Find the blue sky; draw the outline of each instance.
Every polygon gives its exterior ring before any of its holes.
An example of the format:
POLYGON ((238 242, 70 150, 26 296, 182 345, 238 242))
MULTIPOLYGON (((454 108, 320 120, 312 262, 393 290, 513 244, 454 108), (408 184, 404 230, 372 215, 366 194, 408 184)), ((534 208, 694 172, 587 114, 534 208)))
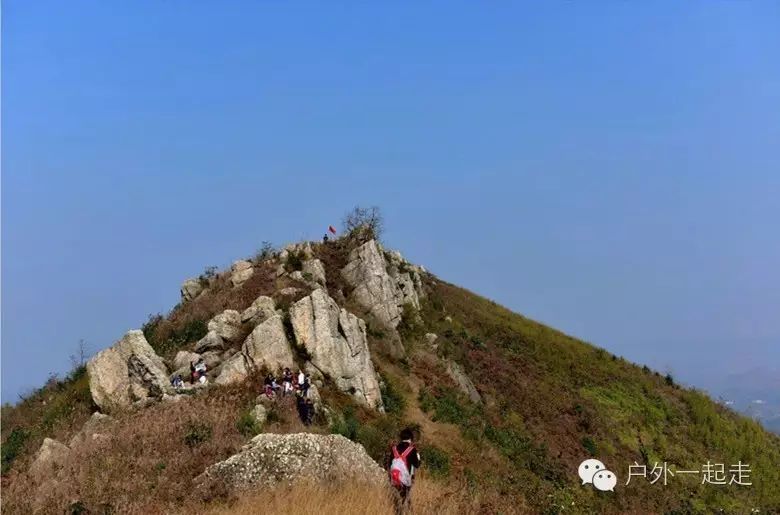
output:
POLYGON ((724 374, 780 363, 780 30, 780 5, 775 2, 327 2, 39 1, 5 0, 2 17, 2 400, 7 401, 69 367, 68 357, 82 338, 96 351, 177 302, 180 282, 209 265, 225 266, 269 240, 277 244, 319 236, 353 204, 381 205, 387 220, 386 242, 444 278, 616 353, 702 385, 724 374))

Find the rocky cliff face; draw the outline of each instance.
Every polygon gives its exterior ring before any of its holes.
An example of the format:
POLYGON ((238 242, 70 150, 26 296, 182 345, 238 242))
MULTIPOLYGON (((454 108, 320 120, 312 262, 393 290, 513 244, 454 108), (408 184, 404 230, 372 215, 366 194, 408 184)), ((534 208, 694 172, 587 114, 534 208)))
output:
POLYGON ((337 305, 335 301, 322 290, 316 290, 310 295, 300 300, 290 308, 290 316, 297 343, 305 347, 311 358, 311 364, 324 375, 330 377, 342 391, 351 393, 358 401, 373 408, 382 409, 381 391, 366 339, 365 322, 337 305))
POLYGON ((162 360, 148 343, 141 330, 134 330, 129 332, 111 347, 100 352, 87 362, 87 366, 90 382, 90 390, 94 401, 103 411, 128 407, 134 403, 152 398, 159 399, 170 390, 167 368, 162 360))
POLYGON ((388 253, 386 258, 383 250, 376 241, 371 240, 350 252, 348 264, 341 270, 342 277, 352 287, 351 298, 355 302, 387 327, 396 328, 400 322, 404 305, 408 304, 418 310, 420 306, 419 298, 424 295, 420 275, 422 269, 406 262, 399 253, 388 253))

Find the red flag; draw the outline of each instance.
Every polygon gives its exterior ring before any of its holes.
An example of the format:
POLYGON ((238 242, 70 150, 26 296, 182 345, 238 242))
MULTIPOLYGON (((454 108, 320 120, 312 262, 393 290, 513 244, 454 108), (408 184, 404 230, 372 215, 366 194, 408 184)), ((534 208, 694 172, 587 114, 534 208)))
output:
POLYGON ((329 232, 330 232, 335 235, 336 233, 336 229, 331 225, 329 225, 328 228, 329 232))

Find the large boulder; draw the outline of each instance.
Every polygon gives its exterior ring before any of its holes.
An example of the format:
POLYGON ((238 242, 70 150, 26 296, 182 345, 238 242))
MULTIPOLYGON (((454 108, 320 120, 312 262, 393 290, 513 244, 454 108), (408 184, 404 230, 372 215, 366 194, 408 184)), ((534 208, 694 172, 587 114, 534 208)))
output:
POLYGON ((338 306, 335 301, 322 290, 316 290, 311 294, 296 302, 290 309, 290 316, 297 344, 304 346, 310 357, 311 364, 324 374, 330 377, 341 390, 353 394, 359 401, 372 408, 383 409, 378 379, 371 358, 366 338, 365 322, 338 306))
POLYGON ((198 354, 210 351, 219 351, 224 349, 225 343, 222 337, 215 330, 211 330, 202 338, 196 344, 194 350, 198 354))
POLYGON ((223 385, 239 382, 247 378, 253 369, 253 364, 249 358, 242 352, 238 352, 222 364, 219 371, 219 375, 215 378, 215 383, 223 385))
POLYGON ((211 481, 225 482, 229 487, 239 490, 299 482, 336 481, 360 481, 378 485, 387 484, 386 475, 377 463, 373 461, 362 446, 340 435, 323 435, 306 433, 290 434, 261 433, 253 438, 240 452, 223 461, 210 466, 195 481, 207 489, 211 481))
POLYGON ((203 292, 205 288, 201 281, 198 279, 190 279, 186 280, 182 285, 180 290, 182 301, 189 301, 195 298, 203 292))
POLYGON ((267 296, 260 296, 245 310, 241 314, 241 321, 244 323, 250 323, 255 326, 276 314, 276 308, 274 300, 267 296))
POLYGON ((239 312, 235 310, 226 310, 221 313, 213 317, 207 324, 208 331, 213 331, 224 340, 230 342, 234 342, 238 341, 242 334, 241 325, 241 316, 239 312))
POLYGON ((238 287, 252 277, 254 270, 252 263, 246 260, 240 260, 233 263, 231 267, 231 273, 230 280, 234 287, 238 287))
POLYGON ((173 370, 179 370, 185 368, 189 369, 190 363, 196 363, 201 357, 201 355, 197 353, 186 351, 179 351, 176 355, 173 360, 173 370))
POLYGON ((482 400, 480 395, 473 383, 459 364, 453 361, 449 361, 447 364, 446 371, 449 376, 455 383, 461 391, 469 397, 472 402, 481 403, 482 400))
POLYGON ((287 338, 282 317, 276 314, 258 325, 246 339, 241 351, 250 358, 255 368, 265 367, 272 371, 276 371, 288 367, 292 369, 295 365, 293 352, 290 343, 287 338))
POLYGON ((44 440, 34 460, 29 469, 30 475, 38 479, 50 474, 57 468, 62 467, 66 462, 70 454, 70 449, 64 444, 56 440, 46 437, 44 440))
POLYGON ((227 384, 244 380, 250 373, 263 367, 273 371, 279 370, 285 367, 293 368, 295 364, 293 350, 287 338, 281 315, 275 314, 272 317, 257 325, 243 343, 241 351, 227 360, 222 366, 216 381, 219 384, 227 384))
POLYGON ((107 434, 112 426, 116 421, 113 417, 95 411, 90 418, 85 423, 80 430, 70 439, 69 446, 73 448, 83 443, 93 440, 99 440, 109 438, 107 434))
POLYGON ((141 330, 131 330, 111 347, 100 352, 88 361, 87 370, 89 377, 91 394, 94 401, 103 411, 127 407, 137 401, 141 401, 151 398, 160 399, 170 388, 166 366, 148 343, 141 330))

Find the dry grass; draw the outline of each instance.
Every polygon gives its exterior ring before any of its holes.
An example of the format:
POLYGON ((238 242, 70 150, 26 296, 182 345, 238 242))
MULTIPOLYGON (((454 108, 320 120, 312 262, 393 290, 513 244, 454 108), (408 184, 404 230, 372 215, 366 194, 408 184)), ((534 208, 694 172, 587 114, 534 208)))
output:
MULTIPOLYGON (((293 515, 313 513, 324 515, 394 515, 394 492, 387 487, 357 483, 327 484, 300 484, 244 493, 237 500, 206 512, 212 515, 246 515, 260 513, 272 513, 280 515, 293 515)), ((454 515, 492 513, 515 514, 532 513, 527 508, 508 499, 495 495, 491 498, 480 495, 471 495, 460 484, 436 482, 422 477, 415 484, 412 494, 412 513, 419 514, 454 515)))

